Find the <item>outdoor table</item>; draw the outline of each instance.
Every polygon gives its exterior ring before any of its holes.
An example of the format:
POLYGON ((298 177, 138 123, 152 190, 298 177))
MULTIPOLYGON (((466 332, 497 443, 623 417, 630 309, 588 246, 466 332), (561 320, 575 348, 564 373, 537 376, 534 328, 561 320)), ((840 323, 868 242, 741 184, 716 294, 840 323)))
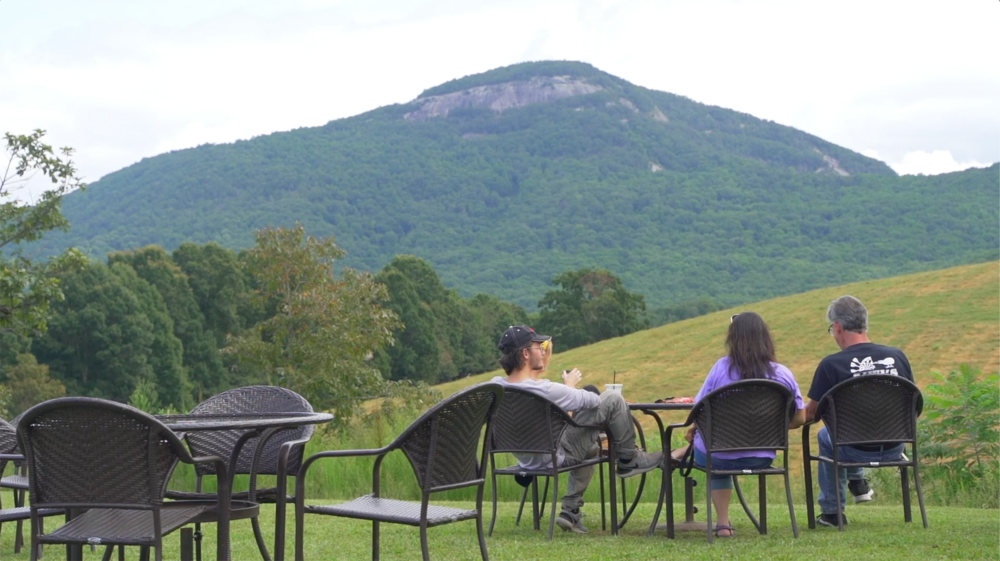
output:
MULTIPOLYGON (((257 458, 272 435, 280 431, 308 424, 321 424, 333 420, 333 415, 328 413, 290 412, 285 413, 221 414, 198 415, 186 414, 156 415, 157 419, 173 431, 179 433, 198 431, 209 431, 228 430, 245 431, 236 442, 229 460, 229 476, 227 481, 219 481, 218 486, 227 485, 231 491, 238 460, 244 444, 251 438, 260 437, 253 455, 257 458)), ((246 501, 232 501, 239 518, 256 516, 253 506, 259 510, 259 505, 246 501)), ((275 540, 276 547, 283 547, 284 539, 284 512, 277 512, 275 540)), ((224 559, 229 560, 231 556, 229 535, 218 536, 225 546, 224 559)), ((261 547, 261 555, 268 561, 266 549, 261 547)), ((182 528, 182 544, 188 541, 182 528)))
MULTIPOLYGON (((670 443, 666 441, 665 426, 660 416, 660 412, 667 411, 689 411, 694 408, 695 402, 667 402, 663 403, 629 403, 630 410, 639 411, 654 418, 659 430, 664 457, 664 461, 670 461, 670 443)), ((677 526, 677 530, 681 531, 690 530, 696 530, 705 531, 705 525, 694 520, 695 507, 693 501, 693 489, 696 483, 691 477, 685 477, 685 521, 677 526)), ((646 535, 652 535, 656 528, 656 524, 666 498, 666 486, 673 483, 666 478, 666 470, 664 469, 656 510, 648 531, 646 535)))

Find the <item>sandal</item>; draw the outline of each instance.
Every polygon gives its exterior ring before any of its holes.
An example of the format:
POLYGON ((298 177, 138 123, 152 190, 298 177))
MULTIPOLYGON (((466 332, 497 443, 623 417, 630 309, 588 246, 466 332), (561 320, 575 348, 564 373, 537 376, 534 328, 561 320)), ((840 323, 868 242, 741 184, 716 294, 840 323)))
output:
POLYGON ((728 525, 717 525, 714 529, 715 537, 720 538, 731 538, 736 536, 735 530, 732 526, 728 525), (728 531, 729 533, 724 535, 719 533, 721 531, 728 531))

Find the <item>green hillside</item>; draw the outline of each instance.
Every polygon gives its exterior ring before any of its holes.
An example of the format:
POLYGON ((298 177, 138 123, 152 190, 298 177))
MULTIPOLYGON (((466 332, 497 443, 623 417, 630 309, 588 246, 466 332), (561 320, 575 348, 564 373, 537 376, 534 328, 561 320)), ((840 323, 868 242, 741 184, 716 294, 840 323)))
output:
POLYGON ((468 297, 481 291, 533 309, 556 273, 586 267, 606 268, 618 275, 653 308, 708 297, 731 305, 845 283, 1000 258, 999 167, 931 177, 897 177, 886 165, 806 133, 731 110, 704 105, 680 96, 641 88, 580 62, 523 63, 456 80, 430 89, 410 103, 384 107, 320 127, 284 132, 224 145, 206 145, 149 158, 107 176, 65 200, 64 209, 73 230, 44 240, 48 252, 74 245, 97 258, 109 251, 158 244, 170 250, 185 242, 217 242, 232 249, 250 246, 254 228, 302 223, 311 235, 334 236, 348 254, 345 264, 374 272, 400 253, 427 258, 446 284, 468 297))
MULTIPOLYGON (((825 311, 831 299, 850 293, 863 301, 869 310, 869 333, 872 341, 899 347, 907 354, 919 386, 925 384, 929 371, 950 372, 964 362, 987 373, 997 372, 1000 364, 1000 262, 992 262, 816 290, 739 307, 559 353, 558 341, 554 341, 556 352, 549 366, 549 378, 555 380, 563 369, 578 367, 584 374, 584 382, 600 385, 611 382, 614 370, 628 400, 640 402, 671 396, 695 396, 713 362, 725 354, 724 342, 731 314, 750 309, 762 315, 774 336, 779 361, 791 369, 805 394, 821 357, 839 350, 826 330, 825 311)), ((447 395, 465 386, 489 379, 503 371, 496 371, 437 386, 447 395)))

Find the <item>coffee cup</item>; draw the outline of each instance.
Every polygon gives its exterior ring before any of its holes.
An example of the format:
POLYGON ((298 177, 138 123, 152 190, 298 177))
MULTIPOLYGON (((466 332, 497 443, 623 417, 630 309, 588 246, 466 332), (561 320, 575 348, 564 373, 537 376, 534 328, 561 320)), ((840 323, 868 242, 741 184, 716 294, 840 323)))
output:
POLYGON ((613 384, 605 384, 606 391, 615 393, 622 394, 622 390, 623 384, 611 383, 613 384))

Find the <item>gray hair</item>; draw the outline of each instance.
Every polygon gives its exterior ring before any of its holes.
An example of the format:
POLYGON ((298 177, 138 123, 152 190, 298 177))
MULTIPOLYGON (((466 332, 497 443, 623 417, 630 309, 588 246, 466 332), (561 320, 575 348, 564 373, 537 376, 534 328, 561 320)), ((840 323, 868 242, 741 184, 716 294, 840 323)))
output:
POLYGON ((827 319, 832 323, 838 323, 843 330, 858 333, 866 333, 868 326, 868 314, 867 310, 860 300, 850 295, 846 295, 832 301, 829 306, 827 312, 827 319))

